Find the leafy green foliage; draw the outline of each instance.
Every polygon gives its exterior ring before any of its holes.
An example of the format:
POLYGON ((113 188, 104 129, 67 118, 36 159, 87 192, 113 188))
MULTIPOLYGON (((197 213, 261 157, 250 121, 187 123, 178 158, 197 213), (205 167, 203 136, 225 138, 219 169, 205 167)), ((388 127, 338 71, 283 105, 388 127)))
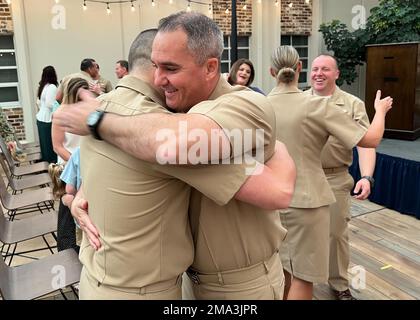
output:
POLYGON ((366 28, 350 32, 346 25, 337 20, 335 20, 327 24, 321 24, 319 32, 322 32, 327 49, 334 52, 334 54, 337 59, 340 70, 340 78, 336 83, 340 85, 344 83, 351 84, 357 79, 356 65, 362 65, 365 60, 367 44, 395 43, 404 42, 420 41, 420 0, 381 0, 377 7, 372 8, 371 14, 367 20, 366 28))

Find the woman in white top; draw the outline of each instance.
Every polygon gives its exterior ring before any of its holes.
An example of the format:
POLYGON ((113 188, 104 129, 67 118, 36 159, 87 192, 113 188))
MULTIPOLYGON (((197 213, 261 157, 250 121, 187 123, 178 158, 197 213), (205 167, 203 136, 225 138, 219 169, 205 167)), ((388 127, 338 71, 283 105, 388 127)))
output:
POLYGON ((53 66, 48 66, 43 69, 41 81, 39 83, 38 93, 37 95, 40 101, 40 108, 36 116, 39 137, 42 157, 41 159, 50 163, 55 163, 57 160, 57 156, 53 148, 51 134, 51 128, 52 124, 51 122, 53 105, 56 99, 57 87, 58 85, 56 72, 53 66))

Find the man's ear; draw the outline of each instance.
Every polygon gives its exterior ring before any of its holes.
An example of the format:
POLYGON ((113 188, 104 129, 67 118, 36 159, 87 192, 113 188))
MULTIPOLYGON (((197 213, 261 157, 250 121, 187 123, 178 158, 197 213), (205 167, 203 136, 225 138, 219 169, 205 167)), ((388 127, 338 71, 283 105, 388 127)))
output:
POLYGON ((213 78, 215 76, 219 75, 219 60, 216 58, 211 58, 207 60, 206 65, 206 73, 209 78, 213 78))

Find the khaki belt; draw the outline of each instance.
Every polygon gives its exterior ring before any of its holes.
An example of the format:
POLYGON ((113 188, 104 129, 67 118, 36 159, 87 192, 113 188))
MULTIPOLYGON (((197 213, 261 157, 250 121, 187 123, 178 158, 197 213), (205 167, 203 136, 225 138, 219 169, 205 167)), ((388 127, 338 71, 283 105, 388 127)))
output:
POLYGON ((338 173, 348 171, 348 167, 346 166, 342 166, 344 167, 328 168, 323 168, 325 174, 338 173))
POLYGON ((196 284, 205 283, 218 283, 222 285, 237 284, 252 280, 268 273, 276 260, 280 258, 277 250, 269 259, 248 267, 240 269, 207 274, 200 273, 190 268, 187 270, 187 274, 192 281, 196 284))
POLYGON ((90 278, 98 287, 102 287, 121 292, 137 294, 144 295, 144 294, 155 293, 166 290, 176 285, 180 280, 182 276, 177 277, 172 279, 159 282, 151 284, 146 286, 140 287, 121 287, 104 284, 90 278))

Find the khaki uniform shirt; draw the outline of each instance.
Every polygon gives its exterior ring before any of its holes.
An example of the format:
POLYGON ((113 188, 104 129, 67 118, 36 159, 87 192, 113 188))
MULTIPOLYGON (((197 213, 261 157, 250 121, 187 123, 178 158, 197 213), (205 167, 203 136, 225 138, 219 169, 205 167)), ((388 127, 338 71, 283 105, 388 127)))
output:
MULTIPOLYGON (((159 170, 159 166, 137 159, 104 141, 100 141, 87 136, 81 143, 81 169, 84 193, 89 202, 89 213, 101 236, 103 246, 96 252, 84 237, 80 252, 80 259, 90 276, 102 283, 119 287, 136 288, 171 279, 183 273, 193 261, 193 245, 188 217, 188 207, 190 196, 190 187, 183 182, 159 170)), ((149 85, 137 78, 128 75, 121 80, 114 91, 101 96, 102 108, 106 111, 128 116, 152 112, 169 113, 163 106, 163 101, 160 95, 149 85)), ((223 166, 223 170, 217 178, 216 165, 210 171, 196 167, 192 169, 180 168, 191 184, 205 192, 211 197, 223 203, 232 198, 236 192, 232 185, 237 189, 246 178, 240 171, 236 174, 234 169, 223 166), (221 181, 223 194, 217 188, 207 189, 209 173, 217 181, 221 181), (223 183, 223 177, 227 177, 227 182, 223 183)))
POLYGON ((113 90, 113 89, 112 85, 110 81, 106 79, 101 76, 100 77, 97 82, 100 86, 102 92, 107 93, 113 90))
MULTIPOLYGON (((330 136, 321 153, 321 159, 323 168, 334 168, 352 165, 353 157, 352 149, 346 148, 338 139, 333 136, 330 136)), ((354 120, 367 129, 369 126, 369 119, 366 112, 364 102, 358 98, 336 87, 336 88, 331 98, 335 103, 338 106, 351 115, 354 120)), ((314 94, 312 90, 313 89, 307 90, 312 94, 314 94)))
MULTIPOLYGON (((201 273, 208 273, 239 269, 258 263, 270 257, 280 246, 286 234, 286 230, 282 227, 278 211, 268 211, 233 199, 223 206, 197 191, 193 189, 190 204, 190 217, 195 247, 195 256, 192 268, 201 273)), ((208 101, 202 102, 191 109, 188 113, 200 113, 214 120, 221 128, 229 130, 236 129, 248 129, 254 131, 259 128, 264 130, 265 160, 272 156, 275 142, 275 130, 274 113, 270 104, 265 96, 240 86, 231 87, 222 77, 208 101)), ((218 188, 222 181, 211 177, 207 180, 209 187, 218 188)), ((173 172, 179 179, 185 179, 182 174, 173 172)), ((228 168, 232 166, 222 164, 218 166, 228 168)), ((231 139, 231 144, 235 143, 231 139)))
POLYGON ((68 85, 71 79, 77 78, 81 78, 87 81, 88 83, 93 84, 93 80, 88 73, 84 72, 85 71, 80 71, 80 72, 72 74, 69 75, 63 78, 58 88, 57 92, 62 92, 63 96, 61 104, 75 103, 77 101, 73 101, 72 95, 71 94, 68 89, 68 85))
POLYGON ((274 108, 276 115, 277 138, 286 144, 288 150, 295 162, 297 170, 297 175, 295 189, 290 207, 301 208, 315 208, 331 204, 335 199, 324 174, 321 163, 321 151, 328 139, 332 135, 350 150, 362 139, 367 130, 356 121, 344 110, 333 103, 330 98, 313 96, 304 93, 296 88, 283 89, 276 87, 271 92, 268 97, 274 108))

